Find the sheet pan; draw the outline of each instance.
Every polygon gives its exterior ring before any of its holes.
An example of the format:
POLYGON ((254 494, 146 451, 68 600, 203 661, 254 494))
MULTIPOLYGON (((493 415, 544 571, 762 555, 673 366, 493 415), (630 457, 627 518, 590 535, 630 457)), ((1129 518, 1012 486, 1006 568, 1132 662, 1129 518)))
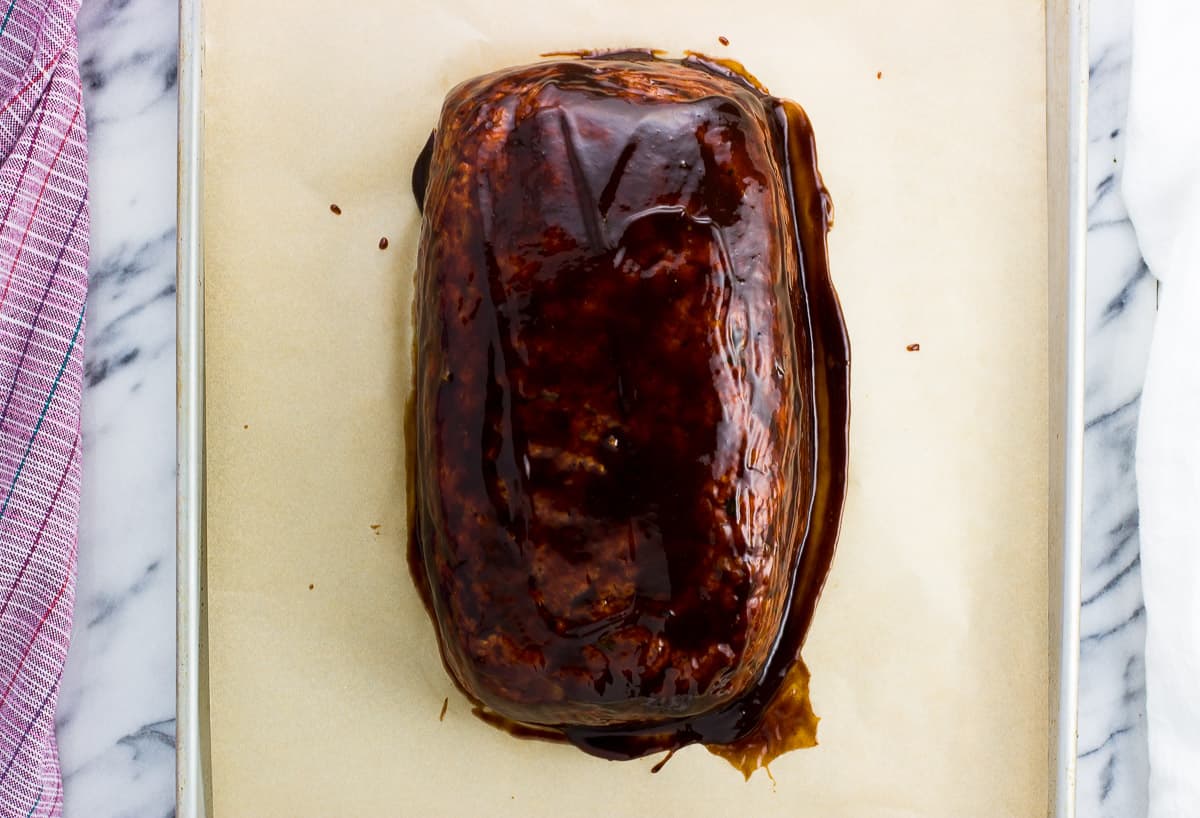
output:
MULTIPOLYGON (((1049 714, 1048 748, 1048 815, 1073 816, 1078 635, 1078 604, 1083 362, 1082 340, 1084 271, 1086 116, 1086 8, 1082 2, 1053 2, 1045 9, 1046 67, 1045 83, 1047 248, 1049 277, 1045 297, 1047 319, 1047 481, 1048 603, 1047 664, 1049 714)), ((205 438, 204 151, 203 80, 205 75, 202 0, 184 0, 181 6, 179 309, 179 632, 178 815, 202 816, 211 802, 207 698, 205 550, 206 449, 205 438)), ((482 49, 465 49, 458 76, 487 69, 496 56, 482 49)), ((789 87, 776 87, 781 92, 805 98, 789 87)), ((753 60, 750 67, 765 74, 753 60)))

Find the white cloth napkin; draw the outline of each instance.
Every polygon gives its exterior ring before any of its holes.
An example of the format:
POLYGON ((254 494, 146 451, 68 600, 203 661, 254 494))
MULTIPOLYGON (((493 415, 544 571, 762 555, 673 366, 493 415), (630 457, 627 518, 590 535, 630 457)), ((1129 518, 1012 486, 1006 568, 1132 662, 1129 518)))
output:
POLYGON ((1147 620, 1146 669, 1150 779, 1150 818, 1193 818, 1200 815, 1200 99, 1195 88, 1200 75, 1200 4, 1193 0, 1135 0, 1133 61, 1124 192, 1147 265, 1160 282, 1159 307, 1142 402, 1137 450, 1143 583, 1147 620))

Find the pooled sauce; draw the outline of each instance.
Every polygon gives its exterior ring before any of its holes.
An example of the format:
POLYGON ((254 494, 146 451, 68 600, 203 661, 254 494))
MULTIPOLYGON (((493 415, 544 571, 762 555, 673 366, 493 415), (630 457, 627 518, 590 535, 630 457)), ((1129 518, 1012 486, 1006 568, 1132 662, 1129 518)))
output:
POLYGON ((445 666, 483 719, 522 737, 563 740, 604 758, 628 759, 700 742, 748 775, 785 751, 815 744, 816 723, 800 651, 835 549, 846 479, 849 347, 825 252, 833 211, 818 172, 812 130, 800 106, 771 96, 739 64, 695 54, 669 61, 648 50, 622 50, 510 69, 465 82, 449 93, 439 126, 414 167, 412 188, 424 215, 417 275, 411 569, 436 625, 445 666))

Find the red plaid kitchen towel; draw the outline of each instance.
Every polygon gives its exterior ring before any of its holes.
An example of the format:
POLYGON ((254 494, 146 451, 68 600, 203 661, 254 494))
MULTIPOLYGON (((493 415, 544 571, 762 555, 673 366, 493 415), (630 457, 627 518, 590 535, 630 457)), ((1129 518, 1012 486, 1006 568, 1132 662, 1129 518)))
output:
POLYGON ((56 696, 69 641, 73 600, 80 483, 80 405, 83 368, 83 337, 89 242, 88 231, 86 135, 75 30, 79 0, 0 0, 0 817, 61 816, 63 797, 54 727, 56 696))

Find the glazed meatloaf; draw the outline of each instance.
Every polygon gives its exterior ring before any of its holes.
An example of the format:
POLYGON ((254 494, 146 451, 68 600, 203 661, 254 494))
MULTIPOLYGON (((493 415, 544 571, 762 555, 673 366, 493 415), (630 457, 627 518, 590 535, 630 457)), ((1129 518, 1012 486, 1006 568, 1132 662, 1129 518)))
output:
POLYGON ((445 664, 463 691, 496 720, 550 728, 595 753, 622 758, 698 741, 726 745, 752 733, 795 662, 833 551, 844 485, 848 349, 824 254, 829 211, 806 118, 798 106, 771 97, 737 66, 693 55, 678 61, 634 51, 558 59, 489 74, 453 89, 413 180, 424 215, 417 273, 414 570, 435 618, 445 664))

